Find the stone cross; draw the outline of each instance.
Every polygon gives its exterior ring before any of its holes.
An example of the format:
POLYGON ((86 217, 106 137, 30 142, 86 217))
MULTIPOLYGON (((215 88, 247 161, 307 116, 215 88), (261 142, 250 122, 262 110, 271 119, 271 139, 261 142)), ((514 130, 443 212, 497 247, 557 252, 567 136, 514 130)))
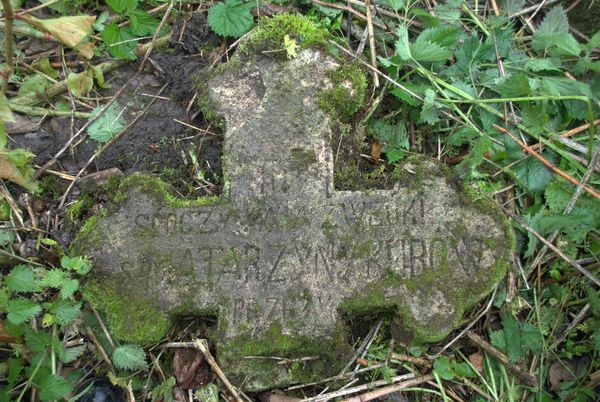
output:
POLYGON ((505 219, 490 202, 474 201, 439 164, 426 160, 408 162, 404 167, 405 173, 392 190, 335 191, 330 119, 319 107, 319 94, 333 85, 326 72, 339 68, 340 63, 320 50, 301 50, 296 58, 283 63, 268 57, 234 64, 209 82, 208 93, 216 111, 226 119, 223 159, 226 188, 224 197, 190 202, 175 199, 156 181, 135 176, 124 181, 117 196, 119 202, 108 215, 93 219, 76 241, 77 249, 93 258, 94 275, 86 285, 86 294, 106 315, 117 336, 137 342, 165 329, 165 317, 192 316, 214 317, 218 323, 213 335, 220 364, 233 382, 247 389, 263 389, 317 376, 349 358, 344 318, 367 317, 382 313, 393 316, 409 341, 437 341, 456 326, 465 310, 486 295, 503 275, 511 256, 511 239, 505 219), (295 365, 280 364, 305 356, 313 357, 295 365), (150 320, 141 336, 135 325, 150 320))

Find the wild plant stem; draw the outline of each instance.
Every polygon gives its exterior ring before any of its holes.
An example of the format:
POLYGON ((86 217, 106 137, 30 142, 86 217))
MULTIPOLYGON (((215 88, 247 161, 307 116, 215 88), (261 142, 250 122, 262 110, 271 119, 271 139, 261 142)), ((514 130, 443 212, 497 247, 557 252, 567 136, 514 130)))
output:
POLYGON ((5 19, 5 51, 6 63, 7 67, 5 71, 5 75, 3 80, 2 91, 5 95, 8 90, 8 82, 11 75, 14 66, 13 53, 13 24, 14 16, 10 0, 2 0, 3 7, 5 19))

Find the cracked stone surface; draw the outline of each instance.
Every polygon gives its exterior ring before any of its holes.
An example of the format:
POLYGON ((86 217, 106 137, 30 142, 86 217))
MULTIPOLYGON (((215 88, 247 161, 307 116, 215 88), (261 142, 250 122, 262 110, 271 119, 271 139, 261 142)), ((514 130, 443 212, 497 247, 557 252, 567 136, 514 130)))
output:
POLYGON ((208 83, 208 94, 216 111, 226 119, 223 164, 227 180, 225 197, 205 203, 174 203, 150 185, 133 184, 120 188, 125 197, 108 215, 99 217, 77 240, 77 250, 92 257, 95 269, 87 286, 95 284, 126 300, 129 315, 119 327, 119 304, 89 291, 91 301, 107 314, 110 327, 122 329, 115 335, 127 339, 137 319, 147 319, 148 308, 158 316, 173 318, 180 315, 214 316, 218 322, 214 335, 219 363, 233 383, 254 391, 321 376, 347 363, 350 347, 345 339, 344 316, 370 317, 382 312, 392 315, 408 340, 427 341, 438 340, 455 328, 465 310, 485 296, 503 275, 510 260, 512 244, 507 223, 491 202, 473 201, 459 186, 455 178, 432 160, 413 161, 405 165, 405 175, 392 190, 335 191, 329 117, 319 107, 319 93, 333 85, 326 73, 340 64, 321 50, 302 50, 296 59, 282 62, 264 56, 227 68, 208 83), (295 366, 278 365, 276 359, 317 355, 316 359, 295 366), (135 303, 142 303, 144 317, 135 317, 135 303))

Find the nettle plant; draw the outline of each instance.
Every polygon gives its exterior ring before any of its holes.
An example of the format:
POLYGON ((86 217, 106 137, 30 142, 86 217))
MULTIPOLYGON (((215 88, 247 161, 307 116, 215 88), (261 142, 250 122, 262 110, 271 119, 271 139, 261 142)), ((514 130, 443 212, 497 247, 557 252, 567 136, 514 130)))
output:
POLYGON ((5 369, 8 373, 5 384, 0 390, 0 400, 21 400, 31 387, 39 389, 39 396, 42 401, 59 399, 64 397, 73 391, 73 384, 66 378, 57 373, 58 365, 73 362, 85 351, 85 345, 66 346, 59 334, 67 334, 74 331, 74 322, 80 313, 82 305, 75 296, 80 284, 79 279, 87 274, 91 268, 91 262, 85 258, 62 256, 60 267, 48 269, 42 266, 16 265, 0 281, 0 323, 11 340, 12 357, 7 360, 5 369))
MULTIPOLYGON (((61 399, 69 396, 74 400, 88 390, 82 389, 78 395, 73 395, 84 373, 80 370, 72 369, 67 377, 60 374, 60 368, 72 363, 81 357, 89 346, 84 343, 76 341, 80 337, 79 332, 86 326, 79 293, 80 282, 91 270, 91 261, 82 257, 63 256, 60 261, 60 267, 49 268, 39 265, 15 265, 8 274, 0 279, 0 331, 3 335, 0 344, 4 342, 10 346, 10 356, 4 364, 0 364, 0 372, 4 371, 7 375, 5 384, 0 389, 0 401, 21 401, 32 388, 38 392, 40 400, 45 401, 61 399)), ((137 345, 126 344, 117 346, 108 351, 111 355, 114 366, 120 370, 142 370, 147 368, 144 350, 137 345)), ((52 240, 45 239, 44 243, 53 244, 52 240)), ((6 349, 0 353, 7 353, 6 349)))
MULTIPOLYGON (((135 60, 136 56, 134 51, 140 40, 154 35, 159 25, 159 21, 151 16, 145 11, 140 9, 138 0, 107 0, 106 2, 117 15, 119 19, 105 26, 104 25, 108 17, 108 11, 103 12, 98 19, 100 23, 95 24, 96 29, 102 32, 102 38, 106 47, 112 56, 121 59, 135 60), (119 23, 129 21, 129 25, 123 25, 119 23)), ((167 27, 162 28, 161 35, 167 33, 167 27)))

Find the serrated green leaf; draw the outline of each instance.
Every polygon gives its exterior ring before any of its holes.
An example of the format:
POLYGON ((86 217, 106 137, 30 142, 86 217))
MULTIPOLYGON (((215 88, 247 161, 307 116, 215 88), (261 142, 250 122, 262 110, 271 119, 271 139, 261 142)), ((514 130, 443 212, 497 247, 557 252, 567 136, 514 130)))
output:
POLYGON ((600 46, 600 31, 597 31, 592 37, 589 42, 585 45, 584 44, 584 49, 588 54, 592 50, 600 46))
POLYGON ((439 106, 437 102, 435 101, 436 97, 435 92, 428 88, 425 92, 425 97, 420 115, 422 121, 428 124, 434 124, 438 122, 439 118, 438 114, 439 106))
POLYGON ((543 340, 542 335, 539 331, 537 327, 529 323, 524 323, 521 328, 521 341, 524 348, 531 350, 534 354, 538 354, 542 353, 543 349, 543 340))
MULTIPOLYGON (((539 231, 539 223, 540 219, 544 216, 544 208, 539 204, 533 206, 527 210, 525 214, 522 216, 525 223, 529 226, 536 231, 539 231)), ((528 232, 527 233, 528 241, 527 248, 524 254, 524 257, 529 257, 533 255, 536 247, 539 241, 535 236, 528 232)))
POLYGON ((15 384, 24 367, 21 359, 14 358, 10 358, 8 361, 8 375, 6 379, 9 389, 15 384))
POLYGON ((560 6, 555 6, 545 15, 540 25, 533 35, 532 41, 532 45, 534 49, 539 51, 550 52, 557 55, 566 55, 577 56, 581 51, 581 47, 575 38, 569 32, 569 26, 566 11, 560 6))
POLYGON ((61 287, 60 294, 61 299, 67 299, 73 295, 79 288, 80 282, 76 279, 71 279, 64 281, 61 287))
POLYGON ((28 349, 34 352, 41 352, 52 346, 52 336, 48 333, 44 331, 37 331, 30 327, 26 325, 24 332, 26 343, 28 349))
MULTIPOLYGON (((95 120, 87 129, 89 137, 94 140, 100 143, 106 143, 125 128, 126 122, 121 112, 119 102, 113 102, 104 113, 95 120)), ((92 116, 94 116, 104 108, 104 105, 100 105, 92 111, 92 116)))
POLYGON ((57 323, 63 326, 68 325, 79 313, 81 309, 81 303, 74 302, 69 300, 58 299, 51 306, 50 310, 54 315, 57 323))
POLYGON ((383 6, 384 8, 388 8, 397 11, 405 7, 405 1, 403 0, 378 0, 377 4, 383 6))
POLYGON ((521 334, 519 329, 519 325, 512 315, 508 314, 504 319, 502 323, 504 334, 506 341, 506 349, 509 360, 513 363, 517 363, 521 357, 522 353, 522 349, 521 334))
POLYGON ((408 30, 406 26, 400 25, 396 30, 397 35, 397 39, 395 43, 395 55, 399 57, 403 61, 411 60, 412 56, 410 51, 410 47, 408 35, 408 30))
POLYGON ((23 298, 16 298, 8 301, 6 310, 8 314, 7 315, 7 320, 16 325, 26 322, 41 312, 41 306, 34 302, 23 298))
POLYGON ((460 30, 456 27, 444 26, 438 26, 436 27, 426 28, 419 34, 415 43, 421 41, 425 41, 429 42, 434 43, 444 48, 450 48, 454 46, 457 42, 460 34, 460 30))
POLYGON ((47 287, 58 289, 62 287, 64 282, 69 279, 67 273, 59 269, 53 269, 45 273, 41 280, 42 286, 47 287))
POLYGON ((123 345, 116 348, 113 353, 113 362, 116 367, 123 370, 132 370, 145 369, 147 365, 145 358, 145 352, 140 346, 132 344, 123 345))
POLYGON ((490 335, 490 340, 493 346, 503 351, 506 351, 507 347, 506 339, 505 338, 504 331, 500 330, 496 330, 498 331, 493 331, 490 335))
POLYGON ((5 283, 8 289, 14 292, 34 292, 39 290, 40 286, 40 282, 31 268, 24 265, 16 265, 5 278, 5 283))
POLYGON ((389 162, 393 163, 403 158, 408 150, 409 146, 409 142, 407 130, 403 121, 393 125, 387 123, 382 119, 377 119, 369 124, 369 129, 374 135, 374 137, 380 141, 382 146, 381 151, 385 153, 389 162))
POLYGON ((48 401, 61 399, 65 397, 72 392, 73 388, 64 377, 54 374, 45 377, 37 384, 40 391, 39 396, 41 401, 48 401))
POLYGON ((250 30, 254 24, 254 20, 250 11, 250 7, 240 0, 226 0, 212 6, 209 11, 208 16, 208 21, 209 25, 214 32, 222 36, 229 37, 240 37, 250 30))
POLYGON ((74 271, 83 276, 87 275, 91 269, 91 261, 86 258, 78 256, 70 257, 64 255, 61 259, 61 266, 65 269, 74 271))
MULTIPOLYGON (((397 87, 389 91, 401 101, 411 106, 419 106, 421 102, 416 98, 412 95, 407 92, 404 89, 397 87)), ((407 83, 402 84, 409 90, 414 93, 418 93, 420 89, 411 84, 407 83)))
POLYGON ((600 352, 600 327, 598 327, 594 332, 593 337, 595 351, 600 352))
MULTIPOLYGON (((515 173, 517 181, 523 185, 527 190, 533 193, 537 193, 542 192, 553 179, 553 172, 545 166, 534 157, 529 157, 514 166, 512 170, 515 173)), ((556 160, 553 154, 545 153, 542 155, 552 163, 556 160)))
POLYGON ((64 349, 60 354, 59 357, 61 361, 62 362, 66 364, 70 363, 74 361, 80 357, 85 351, 87 346, 83 345, 77 345, 79 346, 75 346, 68 348, 64 349))
POLYGON ((128 10, 130 11, 136 9, 138 4, 138 0, 106 0, 106 3, 116 12, 120 14, 128 10))
POLYGON ((561 65, 560 60, 547 58, 542 59, 536 58, 529 58, 525 63, 524 67, 528 70, 533 72, 548 71, 560 71, 561 65))
POLYGON ((436 62, 445 61, 453 57, 453 51, 438 44, 418 37, 414 43, 410 45, 410 52, 414 60, 421 62, 436 62))
MULTIPOLYGON (((133 10, 128 13, 130 18, 131 30, 133 34, 139 36, 154 35, 159 25, 159 21, 151 16, 146 12, 142 10, 133 10)), ((162 31, 165 32, 164 25, 162 31)))
POLYGON ((501 4, 501 9, 504 10, 505 14, 507 15, 511 15, 523 9, 525 4, 525 0, 502 0, 500 4, 501 4))
POLYGON ((598 317, 600 317, 600 295, 593 289, 588 287, 587 289, 586 287, 587 299, 587 303, 589 303, 592 309, 593 314, 597 316, 598 317))
POLYGON ((115 23, 111 23, 106 27, 102 33, 102 38, 107 48, 111 55, 119 59, 134 60, 136 59, 135 50, 137 43, 129 27, 120 27, 115 23))
POLYGON ((434 6, 434 12, 438 19, 442 21, 451 25, 456 25, 460 24, 460 19, 462 6, 464 0, 447 0, 445 3, 439 2, 434 6))
POLYGON ((174 377, 170 377, 157 386, 153 389, 151 394, 153 400, 163 400, 166 402, 174 402, 173 395, 173 388, 176 384, 176 380, 174 377))
POLYGON ((480 175, 477 171, 477 167, 483 162, 485 153, 489 151, 491 142, 488 136, 480 136, 474 143, 468 156, 456 166, 456 168, 462 178, 469 178, 476 177, 480 175))
POLYGON ((452 146, 456 146, 456 147, 471 143, 476 140, 479 136, 477 131, 471 127, 466 126, 462 126, 455 130, 451 135, 446 138, 446 143, 452 146))
POLYGON ((441 356, 434 361, 433 369, 441 378, 447 380, 451 380, 455 377, 452 369, 452 365, 447 357, 441 356))
POLYGON ((503 98, 522 97, 528 96, 531 94, 531 90, 528 77, 525 73, 518 73, 510 75, 506 78, 497 86, 497 91, 503 98))

